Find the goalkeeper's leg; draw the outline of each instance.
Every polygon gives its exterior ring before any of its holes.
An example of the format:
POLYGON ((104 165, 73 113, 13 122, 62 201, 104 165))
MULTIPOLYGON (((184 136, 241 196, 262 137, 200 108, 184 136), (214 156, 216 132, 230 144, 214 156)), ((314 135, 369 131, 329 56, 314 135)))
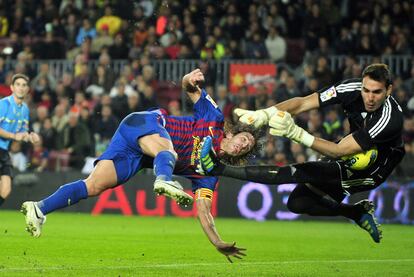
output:
POLYGON ((379 224, 378 224, 374 215, 374 204, 366 199, 354 204, 346 204, 341 202, 345 196, 341 190, 333 188, 328 192, 329 194, 319 191, 313 186, 299 184, 290 194, 287 206, 290 211, 299 214, 305 214, 313 216, 342 216, 352 220, 361 228, 368 232, 371 237, 375 242, 379 243, 382 237, 382 232, 379 224))

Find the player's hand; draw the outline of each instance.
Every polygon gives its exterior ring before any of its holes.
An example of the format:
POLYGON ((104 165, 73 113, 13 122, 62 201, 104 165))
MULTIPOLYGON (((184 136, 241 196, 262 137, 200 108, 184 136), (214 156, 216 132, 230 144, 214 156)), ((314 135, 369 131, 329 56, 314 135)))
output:
POLYGON ((191 72, 185 75, 182 80, 182 87, 185 91, 190 92, 200 91, 199 84, 203 82, 204 82, 204 76, 200 69, 196 69, 191 72))
POLYGON ((40 143, 40 139, 39 135, 33 132, 32 131, 29 135, 29 141, 33 144, 38 144, 40 143))
POLYGON ((270 128, 269 133, 274 136, 283 136, 288 138, 298 143, 304 144, 308 147, 312 146, 315 137, 311 135, 306 131, 302 128, 296 125, 290 113, 282 111, 279 111, 270 119, 269 124, 270 128))
POLYGON ((18 132, 20 133, 16 133, 14 139, 15 140, 20 142, 21 141, 25 141, 26 143, 29 139, 29 135, 28 132, 18 132))
POLYGON ((222 241, 218 241, 220 242, 215 243, 216 249, 222 254, 226 256, 227 260, 231 263, 233 263, 233 262, 230 257, 234 257, 238 259, 242 259, 242 258, 247 255, 243 252, 247 250, 244 248, 239 248, 235 246, 236 244, 236 242, 228 243, 222 241))
POLYGON ((251 125, 252 125, 256 128, 259 128, 267 124, 268 124, 270 118, 278 111, 273 105, 272 107, 265 109, 261 109, 256 111, 246 110, 238 108, 235 109, 234 112, 239 118, 239 121, 246 124, 251 125))

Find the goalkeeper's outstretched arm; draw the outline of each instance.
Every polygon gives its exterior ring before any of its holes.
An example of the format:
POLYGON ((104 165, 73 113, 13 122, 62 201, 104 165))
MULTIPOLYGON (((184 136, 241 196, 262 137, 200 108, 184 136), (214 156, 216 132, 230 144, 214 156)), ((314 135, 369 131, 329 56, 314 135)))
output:
POLYGON ((265 109, 255 110, 257 111, 246 110, 238 108, 233 111, 239 117, 239 121, 249 125, 254 125, 257 129, 268 124, 271 117, 277 114, 278 111, 286 111, 293 115, 294 115, 320 107, 319 105, 318 93, 314 93, 310 95, 305 97, 297 97, 287 100, 276 105, 265 109))

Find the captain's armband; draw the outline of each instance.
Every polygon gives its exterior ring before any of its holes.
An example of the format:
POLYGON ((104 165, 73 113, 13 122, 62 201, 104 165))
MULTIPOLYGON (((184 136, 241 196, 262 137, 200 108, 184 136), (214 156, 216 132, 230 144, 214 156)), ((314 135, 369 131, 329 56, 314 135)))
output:
POLYGON ((213 200, 213 191, 211 189, 205 188, 199 188, 201 189, 197 189, 195 193, 195 200, 202 199, 207 199, 211 201, 213 200))

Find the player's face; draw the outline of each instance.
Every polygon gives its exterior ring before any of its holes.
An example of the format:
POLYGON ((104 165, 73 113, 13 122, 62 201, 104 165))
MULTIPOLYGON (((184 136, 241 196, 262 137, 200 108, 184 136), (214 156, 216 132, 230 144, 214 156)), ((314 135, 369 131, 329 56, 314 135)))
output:
POLYGON ((361 92, 365 108, 367 112, 372 112, 376 110, 381 107, 385 100, 390 94, 392 89, 391 85, 386 89, 384 82, 375 81, 367 76, 363 78, 362 85, 362 92, 361 92))
POLYGON ((232 156, 239 156, 243 155, 247 153, 253 148, 255 141, 254 136, 247 132, 242 132, 237 134, 230 138, 227 149, 226 150, 227 154, 231 155, 232 156))
POLYGON ((23 78, 19 78, 15 80, 15 82, 11 85, 11 89, 14 94, 18 99, 23 100, 24 98, 27 94, 29 90, 28 82, 24 79, 23 78))

